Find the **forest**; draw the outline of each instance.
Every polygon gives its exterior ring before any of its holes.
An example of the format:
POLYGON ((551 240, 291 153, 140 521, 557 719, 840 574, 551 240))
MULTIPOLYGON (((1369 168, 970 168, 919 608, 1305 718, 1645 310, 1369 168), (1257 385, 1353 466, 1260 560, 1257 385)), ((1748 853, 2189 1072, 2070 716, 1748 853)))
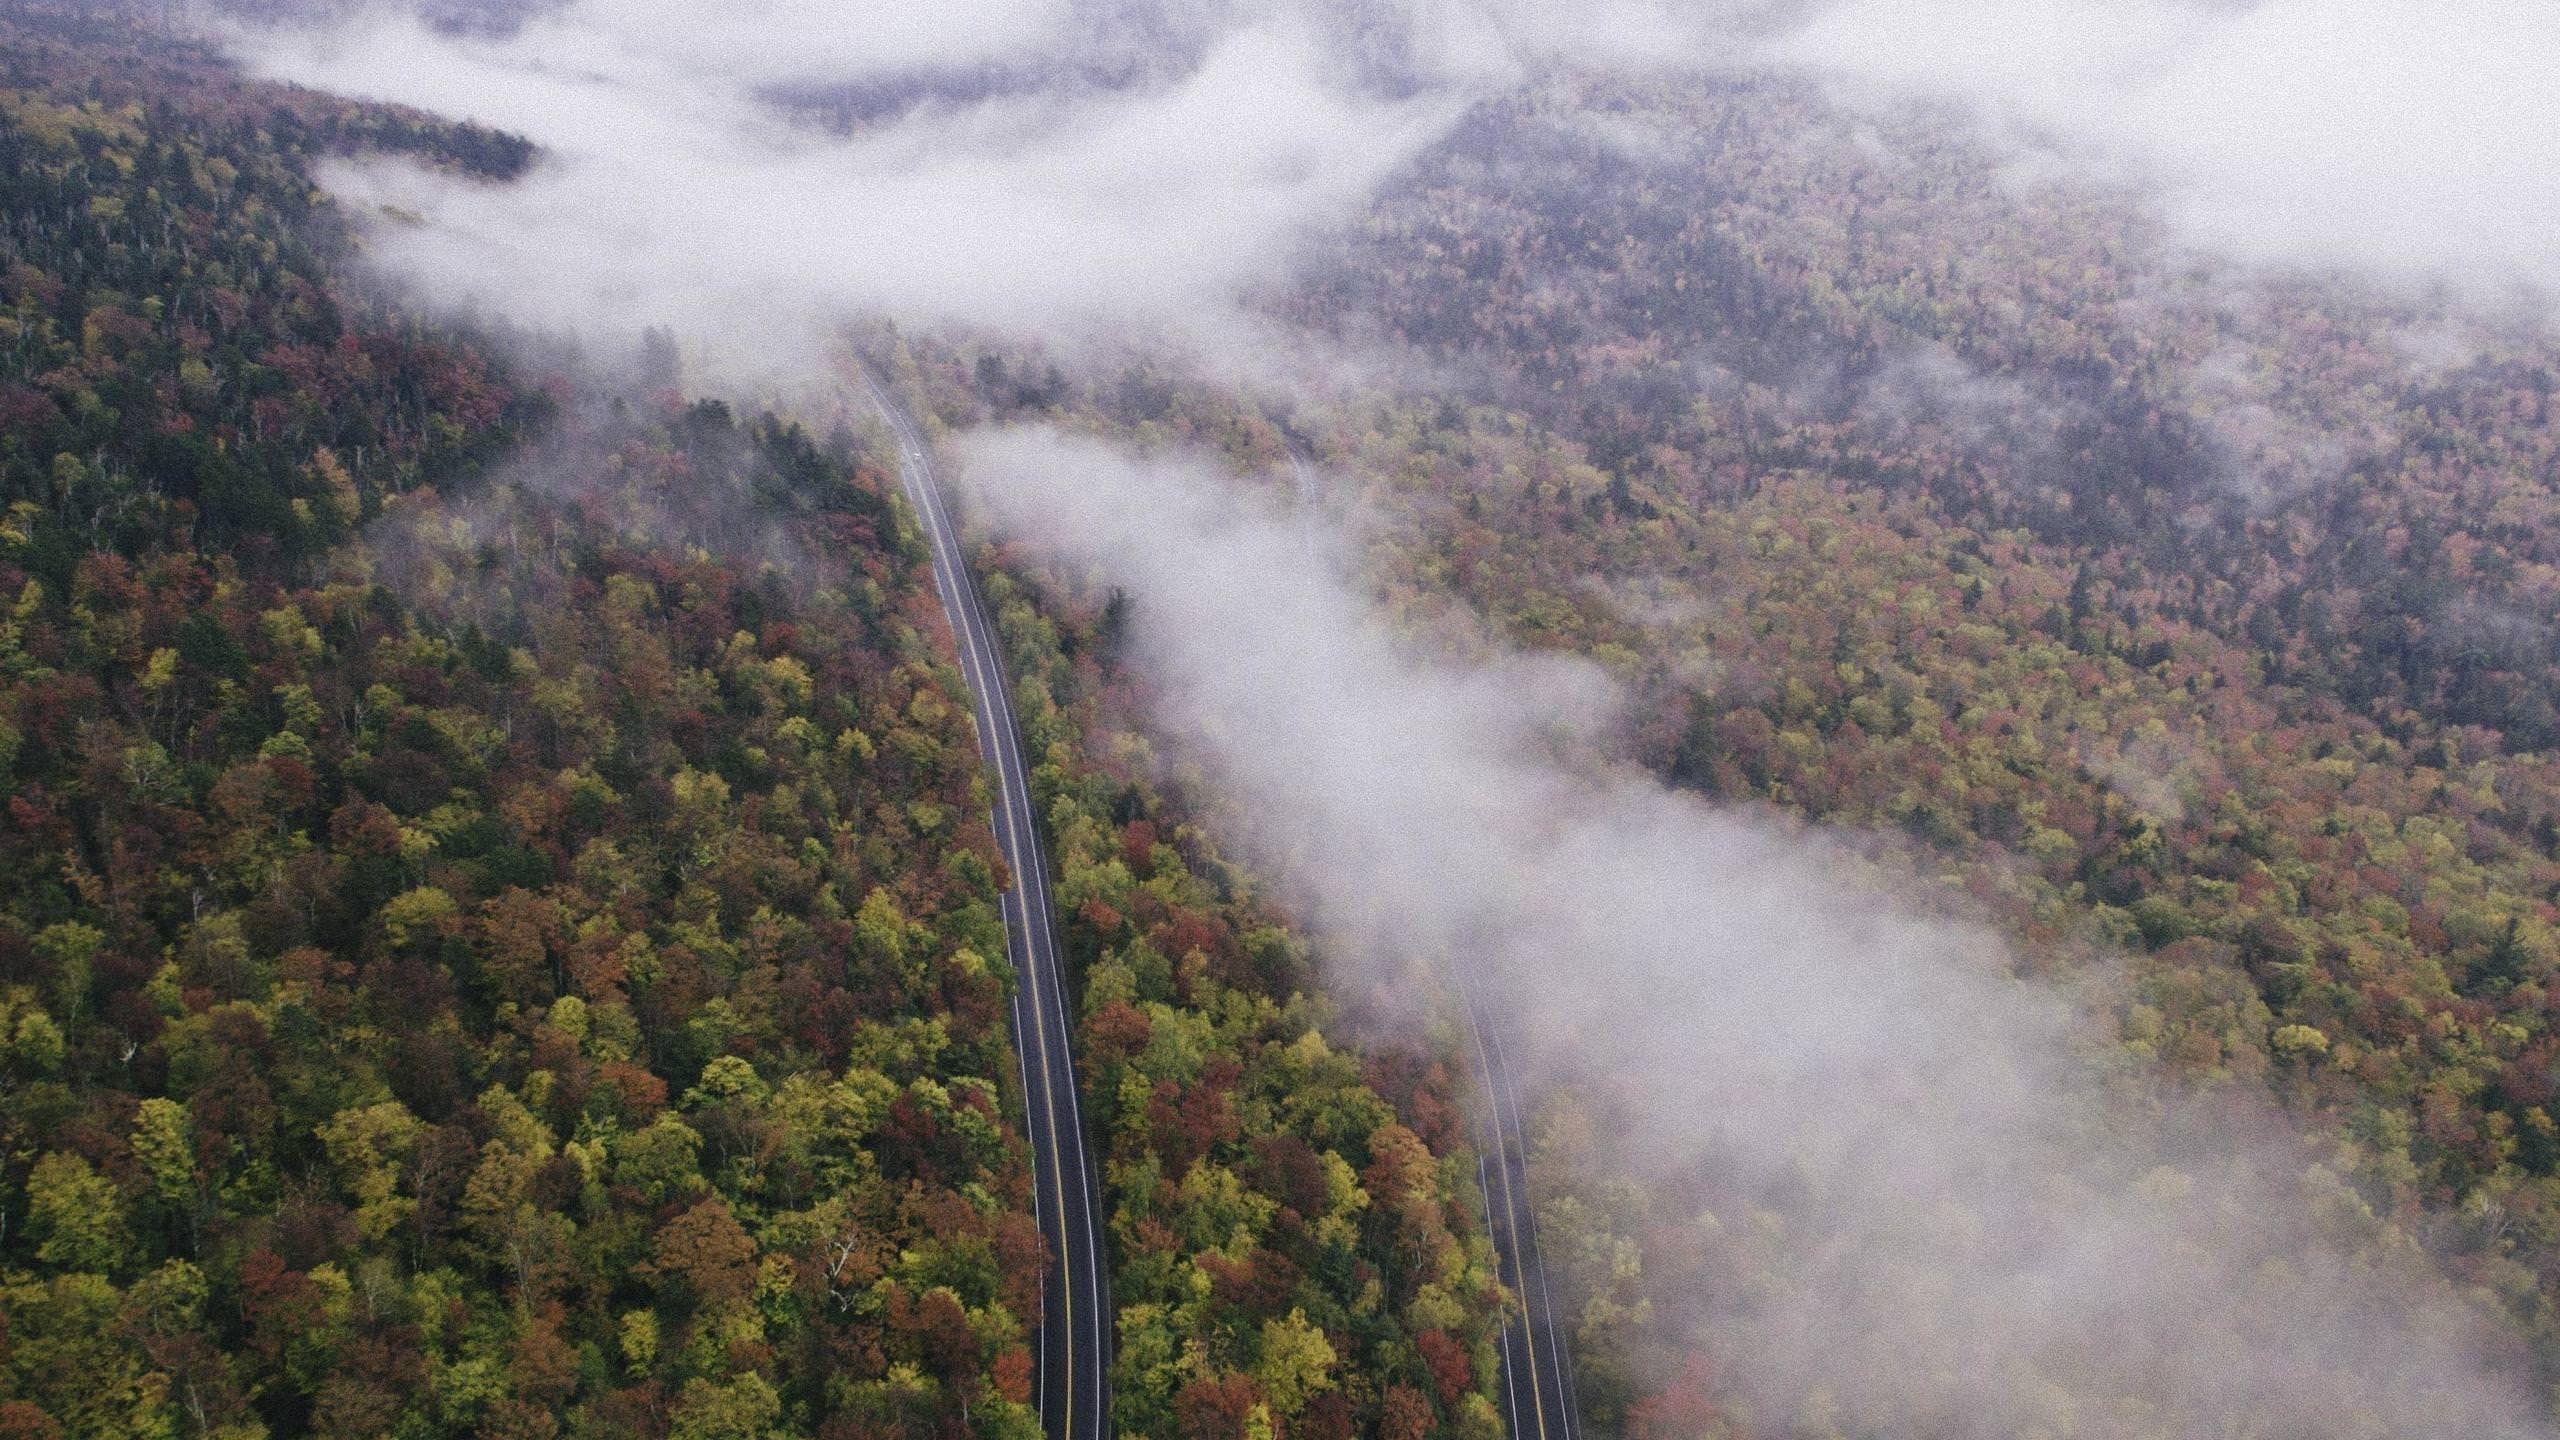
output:
MULTIPOLYGON (((682 396, 658 378, 528 370, 346 278, 353 234, 306 178, 318 156, 388 148, 500 180, 526 160, 513 137, 246 81, 190 48, 75 6, 17 8, 0 25, 1 322, 0 856, 0 1432, 13 1436, 1028 1436, 1040 1273, 985 790, 916 528, 864 436, 682 396)), ((1491 1287, 1441 1075, 1329 1043, 1288 932, 1173 811, 1086 759, 1065 711, 1050 710, 1043 753, 1088 996, 1090 1077, 1109 1136, 1130 1428, 1171 1436, 1487 1434, 1491 1287)), ((1033 671, 1065 664, 1017 605, 1007 609, 1033 671)))
MULTIPOLYGON (((696 389, 663 333, 633 362, 405 293, 367 249, 421 216, 356 213, 320 188, 328 164, 394 158, 458 185, 505 188, 544 161, 523 135, 254 78, 140 4, 9 0, 0 20, 0 1437, 1034 1438, 1044 1266, 995 839, 962 670, 885 434, 858 409, 696 389)), ((1941 113, 1855 110, 1799 76, 1553 69, 1483 96, 1247 301, 1317 379, 1185 348, 862 321, 841 338, 940 439, 1031 424, 1212 465, 1342 531, 1359 595, 1416 642, 1586 661, 1623 699, 1604 762, 1840 857, 1838 882, 1998 936, 2019 983, 2076 1006, 2075 1061, 2109 1107, 2085 1149, 2132 1194, 2184 1197, 2197 1133, 2241 1134, 2271 1209, 2186 1236, 2271 1313, 2300 1276, 2348 1271, 2555 1407, 2560 1359, 2560 355, 2546 323, 2486 319, 2460 295, 2214 259, 2113 187, 2018 175, 1941 113)), ((1186 746, 1118 587, 976 517, 968 556, 1001 632, 1050 861, 1113 1296, 1112 1427, 1145 1440, 1499 1440, 1507 1293, 1484 1215, 1473 1072, 1434 981, 1350 966, 1186 746)), ((2100 1334, 1984 1380, 1933 1353, 1754 1370, 1763 1332, 1852 1273, 1939 1295, 2004 1262, 1983 1216, 1931 1212, 1935 1250, 1867 1254, 1836 1174, 1627 1153, 1647 1096, 1604 1046, 1533 1040, 1529 1174, 1586 1425, 1623 1440, 2204 1433, 2100 1334), (1900 1362, 1921 1379, 1886 1394, 1835 1381, 1900 1362)), ((1074 87, 1142 91, 1196 63, 1215 27, 1168 6, 1160 24, 1065 56, 764 96, 789 121, 833 136, 1074 87)), ((2234 1353, 2322 1317, 2256 1313, 2194 1341, 2234 1353)), ((2061 1171, 2009 1177, 2061 1224, 2085 1198, 2061 1171)), ((2233 1406, 2229 1434, 2289 1434, 2297 1416, 2233 1406)), ((503 28, 514 7, 459 5, 446 23, 503 28)), ((1371 89, 1422 83, 1372 54, 1371 89)))
MULTIPOLYGON (((2560 1175, 2551 997, 2560 978, 2560 771, 2553 766, 2557 349, 2531 329, 2492 329, 2467 364, 2413 367, 2408 336, 2463 322, 2449 299, 2379 295, 2316 276, 2238 275, 2179 257, 2121 201, 2057 185, 2022 194, 1926 117, 1877 138, 1799 83, 1745 75, 1711 82, 1567 81, 1480 108, 1271 305, 1295 323, 1450 381, 1431 394, 1349 385, 1316 397, 1245 395, 1152 359, 1066 386, 1045 354, 988 340, 952 362, 955 422, 1043 417, 1154 449, 1209 449, 1243 472, 1283 476, 1293 447, 1319 455, 1352 489, 1331 502, 1385 536, 1363 559, 1374 589, 1420 629, 1479 614, 1515 644, 1593 658, 1635 696, 1626 754, 1676 786, 1872 839, 1877 869, 1995 921, 2030 974, 2089 992, 2115 1040, 2094 1054, 2137 1131, 2266 1096, 2304 1123, 2295 1198, 2368 1264, 2426 1251, 2515 1336, 2515 1363, 2560 1378, 2560 1175)), ((1836 1413, 1818 1393, 1774 1427, 1720 1384, 1729 1327, 1751 1324, 1753 1293, 1791 1283, 1786 1246, 1732 1220, 1781 1229, 1819 1203, 1613 1174, 1606 1145, 1631 1079, 1558 1056, 1575 1079, 1548 1090, 1537 1183, 1579 1306, 1576 1358, 1595 1420, 1630 1435, 1879 1433, 1944 1417, 1836 1413)), ((2072 1430, 2029 1404, 2013 1422, 2072 1430)))

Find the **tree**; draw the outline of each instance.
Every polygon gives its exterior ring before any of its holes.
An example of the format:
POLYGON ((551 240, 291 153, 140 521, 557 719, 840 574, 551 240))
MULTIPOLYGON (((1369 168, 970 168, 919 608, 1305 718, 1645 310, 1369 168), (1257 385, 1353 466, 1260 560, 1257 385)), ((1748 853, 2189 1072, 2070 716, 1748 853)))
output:
POLYGON ((676 1284, 698 1305, 714 1308, 743 1302, 754 1292, 757 1245, 738 1224, 725 1201, 716 1197, 698 1202, 662 1226, 652 1243, 652 1258, 641 1267, 643 1272, 676 1284))
MULTIPOLYGON (((1260 1355, 1252 1374, 1277 1414, 1284 1419, 1296 1416, 1311 1397, 1333 1387, 1333 1370, 1339 1357, 1323 1331, 1310 1322, 1302 1308, 1293 1307, 1286 1316, 1262 1322, 1260 1355)), ((1444 1346, 1450 1343, 1438 1331, 1426 1331, 1421 1338, 1426 1342, 1436 1337, 1444 1346)))
POLYGON ((1249 1376, 1231 1372, 1196 1379, 1183 1386, 1173 1399, 1178 1435, 1184 1440, 1246 1440, 1252 1415, 1264 1407, 1264 1397, 1249 1376))
POLYGON ((27 1178, 28 1221, 39 1261, 59 1269, 105 1274, 118 1268, 129 1258, 121 1203, 115 1187, 81 1156, 55 1152, 40 1157, 27 1178))
POLYGON ((672 1411, 669 1440, 767 1440, 781 1416, 780 1397, 760 1374, 749 1373, 721 1383, 699 1378, 687 1382, 672 1411))
POLYGON ((195 1249, 205 1199, 191 1124, 182 1106, 164 1096, 142 1100, 130 1140, 136 1158, 150 1182, 152 1192, 167 1214, 175 1220, 190 1252, 195 1249))

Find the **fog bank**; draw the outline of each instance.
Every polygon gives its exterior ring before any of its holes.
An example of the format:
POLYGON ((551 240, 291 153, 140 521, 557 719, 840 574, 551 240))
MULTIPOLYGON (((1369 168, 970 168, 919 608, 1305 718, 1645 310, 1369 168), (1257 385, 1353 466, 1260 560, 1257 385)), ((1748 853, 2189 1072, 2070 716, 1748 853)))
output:
POLYGON ((664 325, 725 368, 769 380, 807 363, 827 329, 857 314, 1060 338, 1165 339, 1206 353, 1259 344, 1249 296, 1284 282, 1310 233, 1348 220, 1474 101, 1553 66, 1670 71, 1773 64, 1834 78, 1851 98, 1947 100, 1978 112, 2040 164, 2154 185, 2179 234, 2219 253, 2502 293, 2518 283, 2560 288, 2560 86, 2560 10, 2529 0, 2409 8, 2372 0, 2130 0, 1814 0, 1611 0, 1566 11, 1522 0, 1013 0, 962 8, 899 0, 847 10, 800 0, 765 0, 708 10, 664 0, 568 0, 511 23, 456 30, 395 6, 362 9, 311 29, 233 29, 229 43, 254 72, 348 95, 394 100, 524 133, 543 148, 532 174, 496 187, 381 158, 328 166, 323 184, 375 220, 369 249, 382 270, 434 297, 537 327, 609 339, 664 325))
POLYGON ((1115 85, 1070 62, 1063 6, 1027 0, 986 10, 889 3, 825 20, 798 1, 706 11, 639 0, 581 0, 500 35, 449 32, 388 11, 317 31, 245 33, 234 44, 255 71, 338 93, 398 101, 526 134, 544 153, 522 181, 495 187, 392 161, 337 162, 321 176, 327 188, 377 219, 369 246, 378 265, 440 301, 480 306, 518 324, 622 339, 661 325, 735 369, 781 372, 808 363, 823 335, 855 314, 1060 333, 1212 333, 1229 326, 1241 291, 1281 268, 1306 228, 1342 217, 1455 114, 1451 95, 1430 89, 1393 97, 1345 84, 1322 35, 1293 14, 1206 30, 1197 55, 1115 85), (911 83, 922 98, 845 134, 799 122, 824 114, 827 88, 884 79, 911 83), (1029 68, 980 77, 962 99, 933 99, 934 76, 1014 63, 1029 68))
POLYGON ((2560 84, 2560 8, 2534 0, 2466 0, 2438 5, 2393 4, 2390 0, 2271 0, 2235 4, 2185 0, 1834 0, 1760 53, 1891 93, 1950 100, 1978 109, 2011 135, 2076 165, 2160 183, 2170 215, 2194 242, 2255 261, 2352 269, 2491 292, 2519 282, 2560 289, 2560 84))
POLYGON ((1698 1221, 1702 1242, 1752 1257, 1749 1283, 1677 1300, 1708 1326, 1732 1387, 1781 1424, 1809 1394, 1827 1394, 1846 1428, 1987 1437, 2051 1427, 2102 1435, 2242 1433, 2475 1437, 2541 1435, 2522 1384, 2493 1372, 2488 1340, 2414 1257, 2382 1247, 2353 1193, 2317 1172, 2266 1116, 2221 1114, 2173 1139, 2132 1143, 2073 1044, 2073 1008, 2055 993, 2014 981, 1996 940, 1868 890, 1847 857, 1810 838, 1713 809, 1639 775, 1574 758, 1606 727, 1614 698, 1599 672, 1577 662, 1507 654, 1460 662, 1399 640, 1322 557, 1332 542, 1261 508, 1201 466, 1144 461, 1047 431, 969 437, 964 474, 1001 529, 1131 597, 1132 644, 1161 706, 1160 729, 1221 786, 1250 850, 1294 893, 1349 992, 1403 984, 1417 958, 1468 967, 1557 1072, 1628 1093, 1637 1127, 1612 1148, 1630 1176, 1669 1195, 1762 1197, 1698 1221))

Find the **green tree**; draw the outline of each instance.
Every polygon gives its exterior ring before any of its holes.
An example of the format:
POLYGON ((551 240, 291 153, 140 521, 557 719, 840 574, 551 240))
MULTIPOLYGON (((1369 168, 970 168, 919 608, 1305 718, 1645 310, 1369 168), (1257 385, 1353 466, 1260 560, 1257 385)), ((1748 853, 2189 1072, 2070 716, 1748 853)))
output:
POLYGON ((38 1158, 27 1180, 28 1220, 39 1260, 58 1269, 106 1274, 118 1268, 130 1258, 121 1200, 114 1185, 80 1156, 56 1152, 38 1158))

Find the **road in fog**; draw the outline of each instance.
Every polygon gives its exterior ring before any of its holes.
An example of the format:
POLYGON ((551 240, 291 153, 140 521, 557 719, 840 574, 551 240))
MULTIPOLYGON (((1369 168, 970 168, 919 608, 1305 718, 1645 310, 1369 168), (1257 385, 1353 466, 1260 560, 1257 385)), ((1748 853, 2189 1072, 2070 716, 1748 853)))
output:
POLYGON ((1570 1358, 1556 1315, 1537 1240, 1536 1225, 1526 1181, 1526 1128, 1515 1080, 1509 1070, 1497 1020, 1486 1015, 1470 988, 1460 987, 1483 1093, 1484 1111, 1478 1124, 1479 1175, 1501 1280, 1518 1300, 1518 1307, 1507 1319, 1501 1340, 1501 1400, 1509 1433, 1516 1440, 1578 1440, 1578 1410, 1570 1358))
MULTIPOLYGON (((1526 1124, 1516 1085, 1509 1072, 1498 1023, 1487 1019, 1474 993, 1461 976, 1458 985, 1485 1105, 1478 1124, 1479 1172, 1488 1230, 1497 1253, 1498 1276, 1519 1304, 1507 1318, 1500 1345, 1501 1377, 1499 1396, 1509 1434, 1516 1440, 1578 1440, 1579 1413, 1569 1353, 1558 1325, 1538 1243, 1534 1214, 1526 1182, 1526 1124)), ((1311 462, 1293 450, 1289 458, 1296 504, 1310 514, 1319 502, 1319 481, 1311 462)), ((1322 563, 1309 528, 1309 564, 1322 563)))

